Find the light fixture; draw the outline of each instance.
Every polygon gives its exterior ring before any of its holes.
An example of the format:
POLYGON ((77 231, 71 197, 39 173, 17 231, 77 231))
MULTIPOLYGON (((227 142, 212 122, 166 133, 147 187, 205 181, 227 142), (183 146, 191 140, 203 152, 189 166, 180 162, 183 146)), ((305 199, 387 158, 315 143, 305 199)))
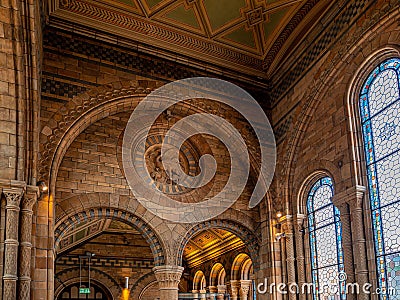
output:
POLYGON ((38 186, 41 193, 45 192, 49 189, 48 188, 45 182, 43 181, 38 181, 37 183, 37 187, 38 186))
POLYGON ((277 212, 276 215, 277 218, 281 218, 282 217, 282 213, 281 212, 277 212))
POLYGON ((283 233, 276 233, 275 236, 275 240, 278 241, 282 238, 286 236, 285 232, 281 232, 283 233))

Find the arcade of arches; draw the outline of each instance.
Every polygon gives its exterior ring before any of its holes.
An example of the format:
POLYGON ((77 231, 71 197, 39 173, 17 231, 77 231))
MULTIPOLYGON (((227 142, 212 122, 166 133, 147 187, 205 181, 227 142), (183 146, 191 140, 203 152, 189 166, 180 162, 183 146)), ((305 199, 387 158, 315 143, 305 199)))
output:
POLYGON ((198 299, 297 300, 400 300, 400 225, 399 220, 400 156, 400 4, 398 0, 100 0, 0 0, 0 300, 105 299, 156 300, 198 299), (276 147, 276 165, 273 180, 260 203, 251 209, 249 203, 262 169, 261 148, 265 146, 257 137, 251 123, 239 111, 224 103, 209 98, 190 98, 170 106, 155 119, 146 137, 134 132, 129 138, 143 139, 145 146, 140 158, 146 167, 137 172, 145 184, 187 207, 220 195, 229 181, 233 166, 229 149, 217 136, 201 133, 185 137, 176 160, 185 174, 203 179, 202 157, 214 157, 216 169, 209 181, 197 188, 181 183, 177 171, 163 164, 162 147, 166 133, 187 116, 212 114, 230 123, 231 127, 220 126, 221 131, 233 128, 242 136, 249 158, 248 179, 239 197, 223 212, 213 218, 202 218, 216 207, 192 211, 194 222, 177 222, 173 212, 170 220, 143 205, 127 178, 124 156, 124 136, 130 116, 141 101, 154 90, 177 80, 192 77, 208 77, 222 79, 243 88, 259 103, 273 129, 276 147), (294 292, 287 287, 312 284, 308 292, 294 292), (357 284, 362 292, 351 293, 346 284, 357 284))

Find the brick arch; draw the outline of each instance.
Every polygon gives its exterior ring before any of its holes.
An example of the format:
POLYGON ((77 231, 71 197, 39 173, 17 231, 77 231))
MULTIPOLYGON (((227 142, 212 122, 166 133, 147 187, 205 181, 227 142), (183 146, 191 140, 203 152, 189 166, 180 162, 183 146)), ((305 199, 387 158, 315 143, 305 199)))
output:
MULTIPOLYGON (((117 82, 94 88, 75 97, 61 108, 48 119, 50 119, 42 128, 40 134, 40 158, 38 166, 39 170, 39 180, 49 181, 50 193, 54 192, 56 177, 59 166, 65 153, 75 138, 89 126, 102 118, 122 112, 126 111, 133 110, 139 102, 151 92, 166 83, 150 80, 137 80, 139 81, 117 82)), ((197 105, 187 104, 194 113, 214 112, 209 106, 204 103, 197 105)), ((249 155, 252 173, 257 174, 259 170, 256 154, 249 150, 249 155)))
POLYGON ((140 299, 141 292, 147 287, 152 284, 157 283, 157 280, 153 272, 149 272, 138 279, 132 286, 130 290, 130 298, 133 299, 140 299))
MULTIPOLYGON (((380 35, 392 24, 399 18, 400 12, 394 9, 389 14, 390 6, 384 8, 372 8, 371 17, 363 19, 362 22, 355 27, 355 32, 350 31, 344 35, 332 50, 325 60, 315 73, 312 84, 308 87, 301 101, 302 105, 296 110, 297 120, 290 127, 287 134, 287 139, 284 143, 285 153, 283 160, 283 164, 280 175, 282 179, 284 188, 283 187, 284 200, 287 210, 290 211, 290 183, 293 179, 296 157, 298 154, 299 145, 305 133, 318 106, 324 97, 329 88, 335 83, 334 81, 339 73, 343 73, 347 76, 344 80, 350 82, 355 72, 360 66, 365 59, 365 49, 379 48, 389 44, 390 35, 380 35), (372 41, 374 37, 377 43, 372 43, 372 41), (350 69, 343 72, 344 68, 350 69)), ((337 182, 338 191, 345 190, 345 182, 337 182)), ((343 91, 343 97, 346 97, 347 91, 343 91)), ((366 50, 369 52, 374 50, 366 50)))
POLYGON ((164 265, 166 256, 165 252, 165 248, 162 240, 149 225, 145 220, 126 210, 119 208, 103 207, 99 205, 93 205, 92 207, 84 209, 78 212, 71 213, 58 221, 55 227, 54 239, 56 248, 64 235, 70 230, 74 228, 80 223, 98 219, 111 219, 120 221, 130 225, 140 232, 149 245, 154 258, 155 266, 164 265))
POLYGON ((348 79, 350 82, 347 97, 347 107, 349 118, 349 122, 352 129, 351 132, 351 140, 353 145, 352 149, 353 153, 353 166, 357 185, 366 185, 366 181, 362 179, 365 172, 365 161, 363 137, 359 108, 359 96, 362 86, 369 75, 374 69, 384 61, 390 58, 400 58, 400 45, 386 45, 375 51, 361 64, 355 73, 348 79))
POLYGON ((137 81, 117 82, 110 84, 93 88, 89 91, 81 94, 75 97, 51 116, 49 121, 43 127, 40 133, 40 139, 42 146, 40 150, 41 155, 39 166, 39 175, 41 179, 48 179, 51 174, 52 164, 57 163, 54 158, 58 149, 65 147, 66 143, 62 140, 67 140, 70 135, 77 135, 75 131, 82 131, 82 127, 86 127, 97 119, 122 111, 129 109, 144 97, 157 87, 163 84, 159 82, 150 80, 141 80, 137 81), (132 97, 136 98, 133 101, 132 97))
POLYGON ((317 160, 319 161, 314 161, 309 164, 296 175, 296 179, 294 183, 292 188, 293 192, 293 197, 296 197, 296 213, 302 214, 306 214, 306 195, 311 187, 315 182, 317 180, 325 176, 331 177, 336 191, 336 182, 341 182, 342 178, 339 167, 334 164, 330 161, 326 160, 317 160))
MULTIPOLYGON (((118 299, 122 292, 122 288, 115 279, 106 273, 100 270, 95 268, 91 268, 91 279, 108 293, 113 296, 114 299, 118 299)), ((72 267, 57 273, 55 276, 57 278, 62 282, 62 284, 56 280, 56 286, 54 294, 55 300, 63 290, 66 287, 79 282, 79 267, 72 267)))
POLYGON ((215 219, 207 221, 195 225, 188 230, 179 245, 179 248, 177 254, 177 264, 182 266, 183 252, 185 247, 191 238, 196 234, 207 229, 213 228, 217 228, 226 230, 238 236, 246 245, 249 251, 249 255, 252 259, 254 263, 255 269, 258 270, 259 266, 259 246, 261 243, 257 237, 251 230, 240 224, 231 220, 215 219))
POLYGON ((248 254, 244 253, 240 253, 235 257, 231 267, 231 280, 239 280, 243 279, 241 275, 242 275, 242 268, 245 262, 249 260, 251 261, 251 259, 248 254))
MULTIPOLYGON (((209 285, 212 286, 222 285, 226 283, 225 282, 221 282, 220 279, 221 274, 223 274, 223 272, 226 272, 224 267, 221 263, 217 262, 219 263, 215 263, 212 267, 209 278, 209 285)), ((222 281, 225 281, 225 277, 224 280, 222 281)))

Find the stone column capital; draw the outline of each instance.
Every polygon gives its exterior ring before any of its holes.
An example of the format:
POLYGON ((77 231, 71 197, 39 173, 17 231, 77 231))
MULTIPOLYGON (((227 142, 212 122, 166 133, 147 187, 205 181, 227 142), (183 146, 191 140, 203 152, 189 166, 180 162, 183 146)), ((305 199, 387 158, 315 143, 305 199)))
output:
POLYGON ((19 209, 21 199, 24 193, 24 189, 22 188, 3 188, 3 195, 4 193, 6 199, 6 203, 7 209, 19 209))
POLYGON ((222 294, 226 293, 227 289, 227 286, 225 285, 217 285, 217 287, 218 293, 222 293, 222 294))
POLYGON ((282 227, 282 231, 286 233, 287 234, 292 234, 293 232, 293 216, 291 215, 284 215, 286 216, 282 216, 279 220, 279 224, 280 223, 282 227))
POLYGON ((337 207, 344 206, 342 205, 349 204, 350 206, 357 207, 362 207, 362 202, 366 191, 366 187, 364 186, 356 185, 354 186, 349 188, 344 191, 340 192, 336 194, 332 197, 332 203, 337 207))
POLYGON ((162 266, 157 266, 153 268, 153 271, 161 289, 177 289, 184 268, 180 266, 164 265, 162 266))
POLYGON ((241 280, 240 283, 241 288, 242 292, 243 293, 247 295, 251 287, 252 283, 252 281, 250 280, 241 280))
POLYGON ((38 188, 36 187, 35 186, 36 189, 28 187, 23 198, 22 199, 21 204, 21 208, 23 211, 32 212, 32 209, 38 198, 39 192, 38 188))

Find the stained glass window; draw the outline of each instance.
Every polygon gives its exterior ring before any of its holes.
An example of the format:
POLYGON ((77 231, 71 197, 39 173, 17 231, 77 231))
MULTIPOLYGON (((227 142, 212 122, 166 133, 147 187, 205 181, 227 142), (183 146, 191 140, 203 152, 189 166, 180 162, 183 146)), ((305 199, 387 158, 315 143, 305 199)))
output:
POLYGON ((371 206, 378 276, 378 281, 382 292, 381 299, 386 300, 393 300, 400 295, 400 220, 399 216, 400 206, 400 132, 399 124, 400 120, 400 103, 399 99, 400 89, 400 59, 394 58, 382 63, 372 71, 361 90, 360 97, 360 106, 361 118, 367 167, 367 173, 371 206))
POLYGON ((344 271, 344 264, 342 240, 342 227, 340 219, 340 212, 333 204, 331 200, 333 193, 333 184, 331 178, 325 177, 316 182, 309 191, 307 203, 308 221, 309 236, 311 253, 311 263, 313 286, 313 294, 315 300, 327 300, 346 299, 346 285, 344 271))

